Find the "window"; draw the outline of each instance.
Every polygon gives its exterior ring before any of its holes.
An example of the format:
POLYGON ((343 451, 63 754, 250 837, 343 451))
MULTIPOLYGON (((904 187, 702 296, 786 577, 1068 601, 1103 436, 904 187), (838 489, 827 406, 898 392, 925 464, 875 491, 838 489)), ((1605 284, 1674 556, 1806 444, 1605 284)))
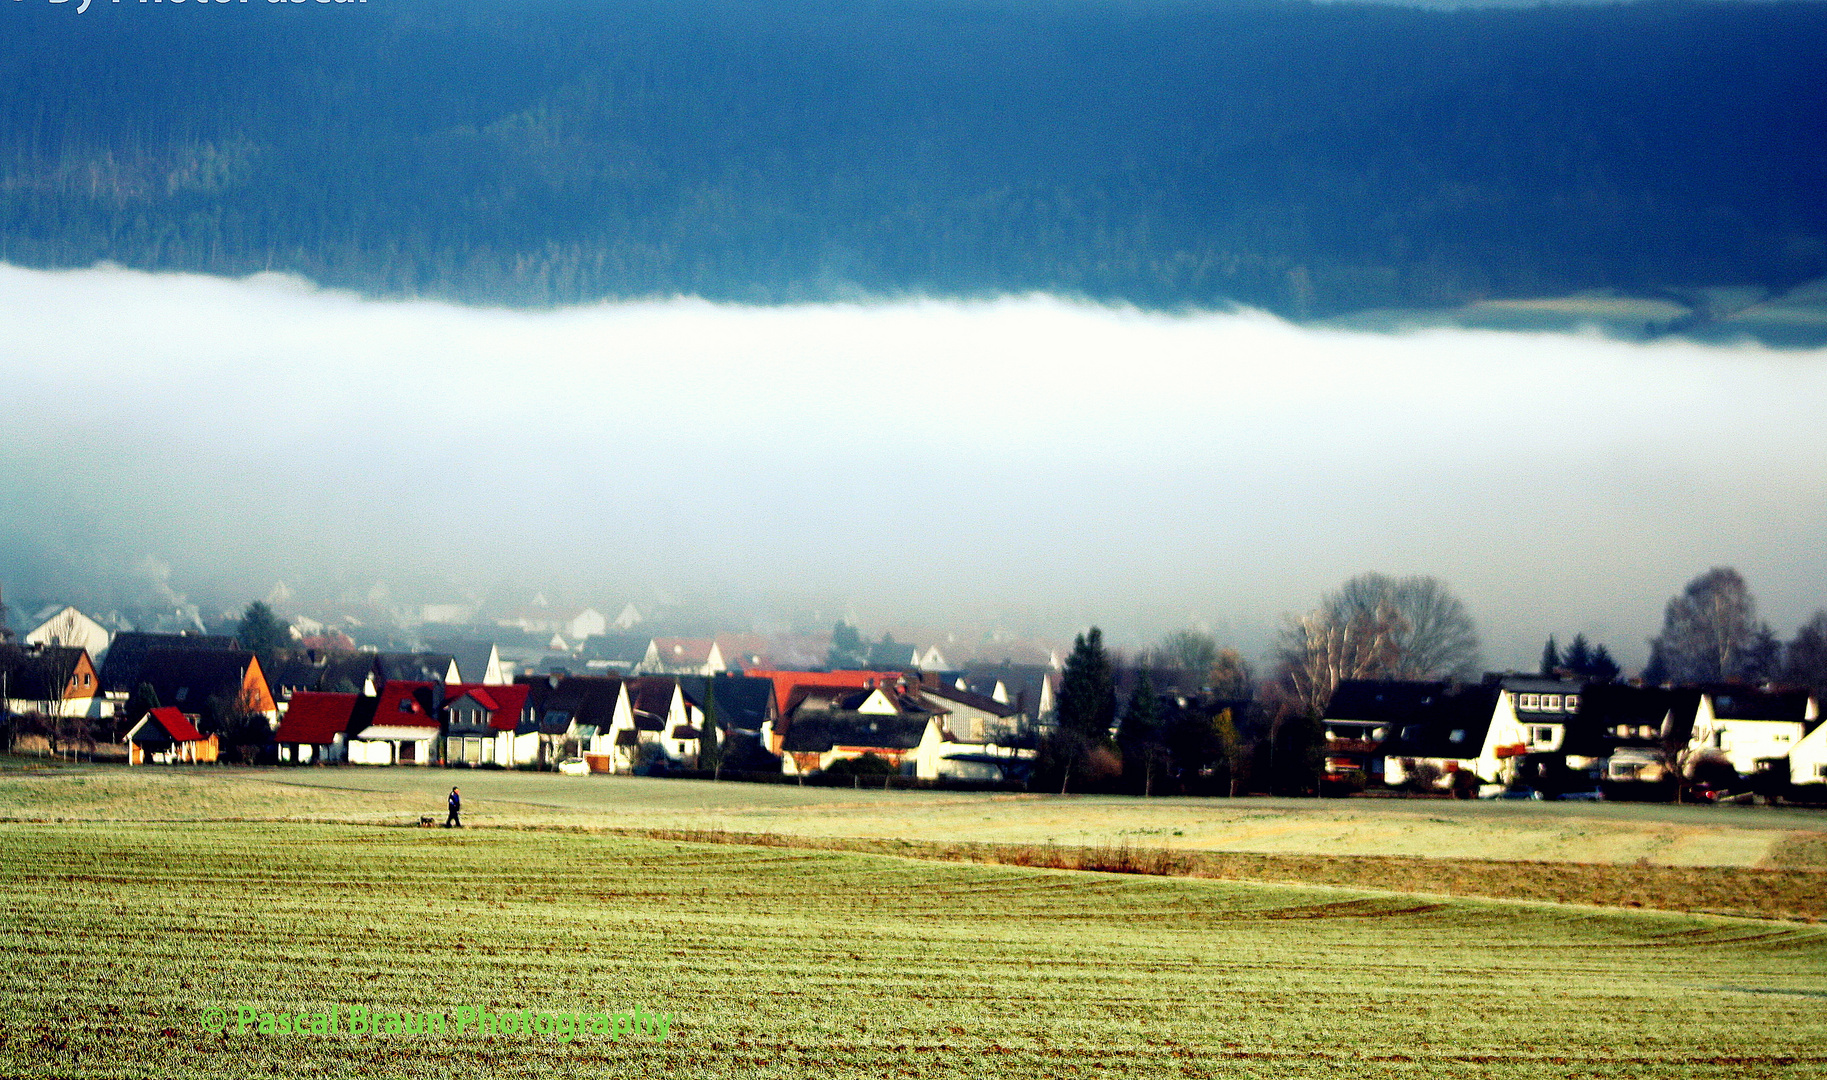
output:
POLYGON ((1449 735, 1449 741, 1455 743, 1460 743, 1465 740, 1466 732, 1464 729, 1453 729, 1449 735))
POLYGON ((1574 712, 1578 709, 1580 698, 1579 694, 1569 694, 1564 697, 1563 702, 1565 711, 1570 712, 1574 712))
POLYGON ((1540 695, 1536 694, 1524 694, 1520 696, 1520 708, 1526 710, 1534 711, 1540 709, 1540 695))
POLYGON ((1778 733, 1773 735, 1772 742, 1787 743, 1791 741, 1791 735, 1788 733, 1778 733))
POLYGON ((1542 701, 1542 708, 1547 711, 1559 711, 1561 707, 1561 695, 1555 694, 1544 695, 1542 701))
POLYGON ((179 702, 183 702, 187 699, 189 687, 185 686, 181 686, 177 691, 175 697, 175 701, 179 702))
POLYGON ((398 704, 398 711, 402 713, 412 712, 412 702, 410 698, 402 697, 398 704))
POLYGON ((1827 780, 1827 764, 1821 764, 1816 767, 1816 773, 1818 778, 1825 780, 1827 780))
POLYGON ((1532 745, 1543 746, 1552 745, 1554 741, 1555 729, 1549 726, 1533 726, 1528 729, 1529 733, 1529 741, 1532 745))

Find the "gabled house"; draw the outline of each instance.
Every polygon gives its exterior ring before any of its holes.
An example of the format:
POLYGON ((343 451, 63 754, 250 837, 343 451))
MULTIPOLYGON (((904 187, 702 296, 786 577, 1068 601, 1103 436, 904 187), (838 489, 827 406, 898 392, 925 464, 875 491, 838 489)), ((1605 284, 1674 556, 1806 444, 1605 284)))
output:
POLYGON ((1820 722, 1818 703, 1808 691, 1773 691, 1731 686, 1706 687, 1699 696, 1688 743, 1693 755, 1712 754, 1724 758, 1741 777, 1769 769, 1771 762, 1788 759, 1810 729, 1820 722))
POLYGON ((226 726, 235 716, 262 715, 271 727, 276 724, 279 712, 257 657, 249 651, 212 649, 153 650, 143 655, 138 682, 150 686, 160 706, 175 707, 194 722, 206 727, 226 726))
POLYGON ((105 627, 73 606, 67 605, 54 605, 39 612, 34 618, 35 626, 22 637, 23 644, 81 648, 86 650, 93 662, 103 662, 112 637, 105 627))
POLYGON ((1602 776, 1609 783, 1656 783, 1665 779, 1669 747, 1688 745, 1700 695, 1694 690, 1609 684, 1589 684, 1582 689, 1578 715, 1580 724, 1601 739, 1606 750, 1602 776))
POLYGON ((692 675, 709 676, 728 671, 720 646, 715 639, 655 638, 650 641, 648 650, 634 670, 635 674, 692 675))
POLYGON ((748 771, 779 771, 779 759, 763 746, 763 733, 772 731, 778 716, 773 681, 751 676, 724 674, 712 677, 681 676, 679 680, 693 727, 703 730, 714 700, 714 710, 723 750, 722 761, 724 769, 748 771))
POLYGON ((1432 681, 1365 680, 1341 680, 1333 692, 1321 719, 1324 736, 1324 776, 1338 779, 1357 772, 1367 779, 1382 780, 1386 774, 1384 745, 1404 727, 1431 724, 1450 687, 1445 682, 1432 681))
POLYGON ((175 706, 149 710, 126 735, 129 766, 152 763, 167 764, 191 764, 216 761, 217 736, 204 738, 191 722, 175 706))
POLYGON ((354 726, 347 744, 347 760, 353 764, 378 765, 429 765, 435 763, 437 742, 442 732, 438 714, 439 688, 437 683, 394 680, 382 686, 371 711, 356 719, 367 721, 354 726))
POLYGON ((462 682, 461 676, 454 657, 446 653, 427 653, 377 653, 373 659, 375 683, 380 687, 391 681, 426 682, 441 684, 462 682))
POLYGON ((498 645, 493 642, 463 641, 444 641, 431 643, 438 653, 450 656, 457 667, 458 682, 491 686, 512 684, 514 680, 511 666, 503 662, 498 645))
POLYGON ((515 763, 514 742, 518 728, 525 718, 530 687, 525 684, 503 685, 449 684, 443 688, 440 758, 445 765, 491 766, 506 767, 515 763))
POLYGON ((337 763, 346 760, 350 729, 356 725, 359 707, 365 702, 372 708, 375 699, 349 693, 299 691, 294 693, 274 735, 277 760, 283 764, 337 763))
POLYGON ((51 716, 103 718, 112 715, 112 710, 101 694, 98 675, 85 649, 77 646, 23 645, 0 645, 0 702, 7 711, 15 713, 37 713, 51 716))
MULTIPOLYGON (((1794 746, 1788 755, 1790 782, 1794 785, 1827 785, 1827 723, 1821 722, 1818 716, 1813 725, 1794 746)), ((1821 792, 1824 788, 1814 787, 1813 792, 1821 792)), ((1815 712, 1819 712, 1818 698, 1815 712)))
POLYGON ((589 676, 550 676, 527 680, 529 692, 527 712, 516 731, 514 763, 544 766, 581 752, 594 771, 626 771, 632 763, 626 754, 618 754, 614 747, 615 732, 635 729, 626 681, 619 677, 589 676))
POLYGON ((876 715, 850 711, 797 717, 788 727, 782 742, 782 770, 789 775, 822 772, 837 761, 873 755, 889 762, 904 774, 936 779, 938 772, 938 758, 943 739, 937 715, 876 715))
POLYGON ((625 729, 613 731, 614 745, 619 748, 626 747, 631 765, 636 764, 640 745, 652 744, 671 762, 695 766, 699 736, 678 679, 664 676, 641 676, 628 681, 633 724, 632 732, 625 729))
POLYGON ((1056 724, 1058 695, 1062 677, 1061 672, 1053 666, 1037 664, 1006 663, 970 666, 954 677, 954 686, 1016 707, 1042 728, 1056 724))
POLYGON ((124 702, 142 681, 142 668, 148 654, 181 651, 238 651, 239 643, 231 636, 213 636, 200 634, 123 631, 114 635, 99 672, 102 692, 111 702, 124 702))
POLYGON ((1472 773, 1480 782, 1501 782, 1508 774, 1507 756, 1499 756, 1494 724, 1501 687, 1489 682, 1475 685, 1450 689, 1427 708, 1393 726, 1380 748, 1385 763, 1384 782, 1394 787, 1409 781, 1418 765, 1431 766, 1441 774, 1442 786, 1448 786, 1458 772, 1472 773))

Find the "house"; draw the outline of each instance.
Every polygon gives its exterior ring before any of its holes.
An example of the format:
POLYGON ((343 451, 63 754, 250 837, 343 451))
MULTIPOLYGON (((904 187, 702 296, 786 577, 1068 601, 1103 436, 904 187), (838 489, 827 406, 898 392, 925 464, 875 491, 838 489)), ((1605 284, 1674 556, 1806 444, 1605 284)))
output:
MULTIPOLYGON (((1817 718, 1811 727, 1789 752, 1788 758, 1790 781, 1792 785, 1827 785, 1827 724, 1819 721, 1817 699, 1816 708, 1817 718)), ((1824 788, 1814 787, 1813 792, 1822 792, 1824 788)))
POLYGON ((39 612, 34 618, 35 627, 23 636, 22 643, 29 645, 46 645, 56 647, 75 647, 85 649, 94 662, 102 660, 109 647, 111 636, 106 628, 73 606, 62 605, 49 607, 39 612))
POLYGON ((631 754, 617 751, 614 741, 618 732, 635 730, 634 714, 625 679, 611 676, 550 676, 527 681, 529 693, 527 713, 516 729, 514 763, 544 766, 581 752, 594 771, 627 772, 633 765, 631 754))
POLYGON ((299 692, 361 693, 372 697, 376 692, 373 654, 341 651, 306 650, 283 653, 266 672, 269 688, 283 710, 293 695, 299 692))
POLYGON ((947 737, 962 743, 988 743, 1016 737, 1026 729, 1028 718, 1020 709, 1004 701, 945 684, 934 676, 917 685, 917 693, 925 700, 944 712, 944 730, 947 737))
POLYGON ((1356 773, 1371 781, 1385 779, 1384 744, 1404 726, 1431 723, 1439 703, 1446 697, 1449 687, 1445 682, 1382 680, 1341 680, 1333 692, 1320 720, 1324 735, 1324 776, 1337 779, 1356 773))
POLYGON ((1688 744, 1692 756, 1711 754, 1724 758, 1739 775, 1746 776, 1768 769, 1772 762, 1788 759, 1810 729, 1819 722, 1819 704, 1808 691, 1773 691, 1731 686, 1717 686, 1704 689, 1699 696, 1688 744))
POLYGON ((633 714, 633 731, 621 730, 613 732, 618 747, 629 747, 631 765, 641 765, 639 746, 651 744, 671 762, 696 765, 699 735, 678 679, 664 676, 641 676, 627 681, 633 714))
POLYGON ((373 660, 375 683, 380 686, 392 681, 447 683, 461 682, 461 675, 454 656, 447 653, 420 652, 416 653, 377 653, 373 660))
POLYGON ((855 689, 824 686, 798 686, 784 716, 784 730, 778 733, 783 772, 792 775, 824 771, 837 761, 872 754, 899 768, 904 775, 936 780, 944 770, 941 764, 947 742, 943 727, 944 709, 914 693, 904 693, 900 683, 855 689))
POLYGON ((449 684, 443 688, 441 741, 439 757, 445 765, 493 766, 506 767, 515 764, 514 744, 517 730, 525 717, 530 688, 527 684, 503 685, 449 684))
POLYGON ((772 731, 779 715, 772 680, 742 675, 723 674, 711 677, 681 676, 679 681, 693 726, 702 731, 713 708, 722 746, 722 767, 727 770, 779 772, 780 760, 763 745, 763 733, 772 731))
POLYGON ((586 671, 591 673, 621 675, 632 675, 652 655, 657 657, 653 639, 645 636, 627 635, 609 635, 593 639, 578 651, 586 671))
POLYGON ((937 777, 937 756, 943 740, 937 715, 874 715, 849 710, 801 717, 791 722, 782 740, 782 771, 792 776, 822 772, 837 761, 872 755, 883 759, 907 775, 937 777))
POLYGON ((347 742, 347 760, 353 764, 376 765, 431 765, 436 759, 436 745, 441 733, 437 682, 394 680, 381 687, 371 713, 361 718, 368 722, 356 726, 347 742))
POLYGON ((144 654, 139 671, 139 683, 150 687, 159 705, 173 707, 206 727, 226 726, 235 716, 260 715, 273 725, 280 714, 257 657, 249 651, 212 649, 198 650, 153 650, 144 654))
POLYGON ((1062 677, 1060 670, 1050 665, 1038 664, 1016 664, 1005 661, 997 664, 978 664, 969 666, 954 677, 954 686, 1018 708, 1039 726, 1048 727, 1056 723, 1058 694, 1062 677))
MULTIPOLYGON (((292 694, 288 707, 274 735, 277 759, 282 764, 336 763, 347 760, 349 731, 356 725, 361 706, 366 703, 371 711, 376 698, 350 693, 299 691, 292 694)), ((365 726, 370 717, 363 716, 361 726, 365 726)))
POLYGON ((433 644, 439 654, 450 655, 457 668, 457 679, 451 681, 490 686, 509 685, 514 682, 511 666, 503 663, 499 648, 494 642, 464 641, 447 641, 433 644))
POLYGON ((1384 758, 1384 782, 1392 787, 1411 781, 1424 767, 1437 771, 1440 786, 1450 786, 1456 773, 1465 772, 1474 775, 1479 782, 1497 782, 1508 773, 1507 758, 1499 755, 1493 724, 1502 690, 1491 682, 1452 689, 1392 727, 1379 749, 1384 758))
POLYGON ((1606 749, 1601 779, 1612 784, 1656 783, 1665 779, 1668 747, 1688 744, 1700 695, 1694 690, 1608 684, 1589 684, 1582 689, 1578 714, 1581 725, 1602 739, 1606 749))
MULTIPOLYGON (((795 691, 803 687, 842 689, 859 689, 902 685, 909 681, 905 673, 897 671, 850 670, 828 671, 798 671, 757 669, 746 672, 749 677, 768 679, 774 686, 776 715, 786 715, 790 710, 790 703, 795 691)), ((777 738, 775 744, 769 748, 772 753, 780 753, 777 738)))
POLYGON ((648 650, 634 670, 634 674, 692 675, 709 676, 728 671, 720 646, 715 639, 655 638, 650 641, 648 650))
POLYGON ((239 643, 231 636, 212 636, 199 633, 162 633, 123 631, 114 635, 99 672, 102 692, 111 701, 124 702, 142 681, 141 670, 148 654, 155 652, 194 651, 233 651, 239 649, 239 643))
POLYGON ((8 712, 33 713, 70 718, 85 717, 100 719, 113 715, 111 707, 100 693, 100 679, 85 649, 79 646, 28 645, 0 644, 0 702, 8 712))
POLYGON ((126 735, 129 766, 152 763, 169 764, 191 764, 216 761, 218 743, 215 735, 205 739, 190 721, 175 706, 149 710, 126 735))
POLYGON ((1494 780, 1548 790, 1590 790, 1599 786, 1612 750, 1601 723, 1580 713, 1585 686, 1581 682, 1529 676, 1486 677, 1500 689, 1490 730, 1497 758, 1505 764, 1494 780))

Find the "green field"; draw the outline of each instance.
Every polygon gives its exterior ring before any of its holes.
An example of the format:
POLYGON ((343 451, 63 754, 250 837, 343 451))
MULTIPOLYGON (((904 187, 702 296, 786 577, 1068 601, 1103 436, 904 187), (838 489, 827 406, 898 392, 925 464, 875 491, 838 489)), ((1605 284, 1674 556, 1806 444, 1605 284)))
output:
MULTIPOLYGON (((510 827, 440 830, 275 818, 322 813, 326 788, 280 787, 265 773, 89 771, 0 779, 0 886, 11 916, 0 936, 0 1076, 268 1077, 978 1076, 1827 1077, 1827 929, 1803 923, 1412 895, 1388 891, 1137 876, 924 861, 888 855, 659 841, 569 827, 609 809, 530 809, 510 827), (205 1032, 203 1009, 309 1012, 354 1005, 455 1015, 461 1009, 674 1013, 667 1040, 526 1034, 270 1035, 205 1032), (174 819, 183 795, 201 799, 183 822, 174 819)), ((806 813, 845 793, 735 785, 589 785, 556 790, 669 815, 710 799, 728 814, 806 813)), ((398 791, 347 792, 349 816, 388 813, 401 823, 424 799, 398 791)), ((326 782, 373 779, 354 770, 315 770, 326 782)), ((932 797, 889 792, 849 807, 932 797)))

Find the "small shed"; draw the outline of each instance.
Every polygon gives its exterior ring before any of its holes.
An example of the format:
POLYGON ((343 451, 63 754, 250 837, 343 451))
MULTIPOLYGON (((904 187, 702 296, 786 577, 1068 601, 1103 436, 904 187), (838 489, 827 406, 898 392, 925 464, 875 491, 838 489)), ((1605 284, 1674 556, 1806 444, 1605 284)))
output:
POLYGON ((152 709, 133 727, 126 737, 129 765, 153 763, 170 764, 192 764, 216 759, 217 739, 212 735, 206 739, 180 710, 174 707, 152 709))

